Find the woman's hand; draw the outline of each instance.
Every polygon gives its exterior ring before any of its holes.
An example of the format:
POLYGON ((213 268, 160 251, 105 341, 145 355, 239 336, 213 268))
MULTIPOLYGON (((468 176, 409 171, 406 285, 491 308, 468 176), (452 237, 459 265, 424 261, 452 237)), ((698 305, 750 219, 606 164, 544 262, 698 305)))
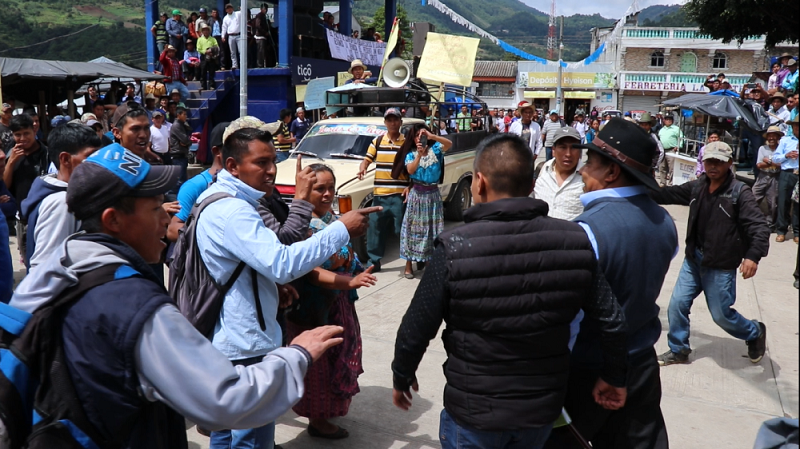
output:
POLYGON ((352 289, 357 289, 361 287, 370 287, 376 284, 377 279, 372 273, 374 266, 370 266, 366 270, 352 278, 347 285, 352 289))

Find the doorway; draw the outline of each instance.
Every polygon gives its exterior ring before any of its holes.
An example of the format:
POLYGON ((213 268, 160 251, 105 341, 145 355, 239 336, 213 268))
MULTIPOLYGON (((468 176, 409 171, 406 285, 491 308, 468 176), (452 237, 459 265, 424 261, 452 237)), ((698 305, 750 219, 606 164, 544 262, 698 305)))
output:
POLYGON ((588 111, 588 101, 585 99, 565 99, 565 105, 564 118, 566 126, 571 126, 574 120, 575 116, 575 112, 582 109, 585 118, 588 111))

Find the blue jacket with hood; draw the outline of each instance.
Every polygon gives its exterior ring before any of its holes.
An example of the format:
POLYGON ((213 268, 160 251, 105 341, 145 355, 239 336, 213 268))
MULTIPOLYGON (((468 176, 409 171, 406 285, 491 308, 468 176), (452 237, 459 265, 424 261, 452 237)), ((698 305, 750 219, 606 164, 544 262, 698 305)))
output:
POLYGON ((34 180, 29 193, 26 199, 22 201, 20 210, 23 221, 28 224, 25 264, 30 271, 30 262, 35 251, 36 244, 34 236, 36 226, 39 216, 39 208, 45 198, 54 193, 59 192, 66 191, 66 187, 55 185, 47 182, 41 177, 34 180))

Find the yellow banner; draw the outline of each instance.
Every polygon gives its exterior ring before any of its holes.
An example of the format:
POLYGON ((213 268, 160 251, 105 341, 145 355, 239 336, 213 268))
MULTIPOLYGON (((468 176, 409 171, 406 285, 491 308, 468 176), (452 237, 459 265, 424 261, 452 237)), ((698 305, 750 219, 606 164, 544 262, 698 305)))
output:
POLYGON ((352 79, 353 75, 348 72, 337 72, 337 86, 341 86, 345 84, 346 84, 347 80, 352 79))
MULTIPOLYGON (((613 88, 614 83, 613 74, 599 73, 572 73, 564 72, 562 75, 562 88, 586 88, 590 89, 607 88, 613 88)), ((520 87, 537 88, 550 88, 557 87, 558 83, 558 72, 528 72, 521 74, 520 87)))
POLYGON ((549 90, 551 91, 524 91, 524 98, 535 98, 533 99, 542 98, 555 98, 555 91, 549 90))
POLYGON ((433 33, 428 33, 426 42, 421 59, 417 75, 417 77, 460 86, 471 86, 479 40, 475 38, 433 33))
POLYGON ((297 85, 295 86, 296 92, 296 102, 304 102, 307 88, 307 85, 297 85))
POLYGON ((564 99, 595 99, 597 94, 593 91, 564 91, 564 99))

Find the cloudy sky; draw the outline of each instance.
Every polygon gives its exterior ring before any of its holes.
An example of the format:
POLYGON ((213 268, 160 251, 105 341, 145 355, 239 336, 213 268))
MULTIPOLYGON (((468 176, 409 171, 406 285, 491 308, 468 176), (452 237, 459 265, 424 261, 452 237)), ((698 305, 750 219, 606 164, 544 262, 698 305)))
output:
MULTIPOLYGON (((633 0, 609 0, 599 1, 573 0, 556 0, 556 15, 563 15, 584 14, 589 15, 598 13, 607 18, 611 18, 615 19, 620 18, 632 3, 633 0)), ((551 0, 520 0, 524 3, 546 13, 549 12, 551 0)), ((660 4, 666 5, 684 3, 683 1, 675 0, 639 0, 639 5, 640 9, 653 5, 660 4)))

